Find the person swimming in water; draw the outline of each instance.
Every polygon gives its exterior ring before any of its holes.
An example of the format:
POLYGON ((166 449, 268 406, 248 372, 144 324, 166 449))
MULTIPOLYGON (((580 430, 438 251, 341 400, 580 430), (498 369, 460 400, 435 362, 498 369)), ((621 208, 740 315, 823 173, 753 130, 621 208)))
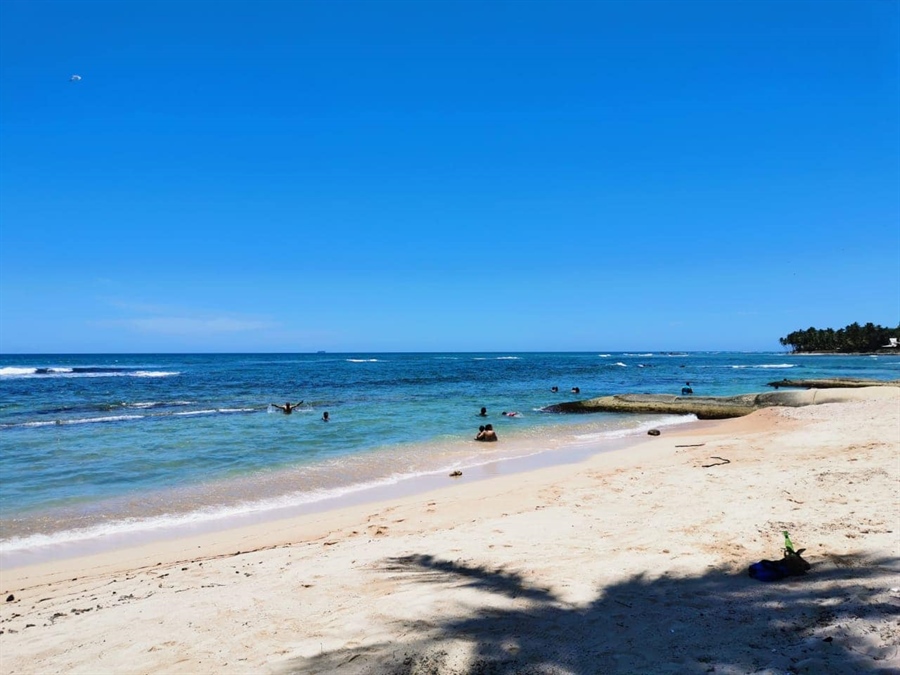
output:
POLYGON ((484 417, 488 416, 487 415, 487 411, 486 407, 482 407, 480 411, 479 416, 484 417))
POLYGON ((323 414, 322 419, 323 422, 328 422, 330 421, 329 414, 326 410, 323 414))
POLYGON ((270 404, 274 407, 281 409, 285 414, 292 414, 293 410, 297 408, 304 403, 302 400, 296 404, 292 405, 291 403, 287 402, 282 406, 274 403, 270 404))

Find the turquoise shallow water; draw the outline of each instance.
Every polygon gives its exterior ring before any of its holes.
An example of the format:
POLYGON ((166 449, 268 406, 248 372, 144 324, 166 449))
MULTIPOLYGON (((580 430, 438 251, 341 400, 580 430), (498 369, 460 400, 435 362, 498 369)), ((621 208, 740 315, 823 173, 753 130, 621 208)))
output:
POLYGON ((845 377, 900 378, 900 356, 795 356, 782 353, 597 353, 209 355, 36 355, 0 357, 0 550, 6 553, 174 523, 211 520, 317 502, 377 486, 388 489, 410 478, 489 463, 498 459, 556 452, 570 446, 595 446, 599 452, 609 440, 684 419, 609 415, 565 416, 540 412, 553 402, 625 392, 678 393, 687 380, 698 395, 725 395, 768 390, 765 383, 784 378, 845 377), (479 423, 492 422, 502 442, 482 445, 472 440, 479 423), (288 417, 267 404, 303 399, 305 405, 288 417), (489 409, 486 421, 476 415, 482 405, 489 409), (514 410, 522 416, 507 419, 500 412, 514 410), (320 421, 327 409, 332 422, 320 421))

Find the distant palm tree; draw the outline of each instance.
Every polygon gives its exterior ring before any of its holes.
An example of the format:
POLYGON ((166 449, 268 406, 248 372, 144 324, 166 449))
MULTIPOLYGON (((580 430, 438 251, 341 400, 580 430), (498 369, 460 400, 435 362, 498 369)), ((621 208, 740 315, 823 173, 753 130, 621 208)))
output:
POLYGON ((862 353, 878 351, 891 342, 891 338, 900 339, 900 325, 894 329, 884 327, 868 322, 862 327, 857 321, 845 327, 835 330, 831 328, 823 329, 809 328, 792 332, 778 340, 783 347, 790 347, 793 353, 832 351, 844 353, 862 353))

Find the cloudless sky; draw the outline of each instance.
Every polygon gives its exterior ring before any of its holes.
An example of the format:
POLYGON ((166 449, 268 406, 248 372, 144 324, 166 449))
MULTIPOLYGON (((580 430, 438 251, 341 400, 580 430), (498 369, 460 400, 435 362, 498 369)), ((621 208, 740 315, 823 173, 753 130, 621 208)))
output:
POLYGON ((895 326, 900 322, 900 4, 896 0, 543 2, 304 2, 4 0, 0 4, 0 352, 442 351, 779 349, 778 338, 803 327, 838 328, 855 321, 895 326))

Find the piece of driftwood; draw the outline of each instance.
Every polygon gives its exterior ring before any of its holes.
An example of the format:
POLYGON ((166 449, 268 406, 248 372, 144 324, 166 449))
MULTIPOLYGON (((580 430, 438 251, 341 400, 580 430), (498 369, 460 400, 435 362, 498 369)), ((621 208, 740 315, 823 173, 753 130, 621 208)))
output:
POLYGON ((678 448, 699 447, 703 446, 706 444, 704 443, 700 443, 698 444, 691 444, 675 445, 674 447, 678 448))
POLYGON ((730 460, 722 457, 715 456, 711 456, 712 459, 717 459, 722 461, 715 463, 707 465, 700 465, 704 468, 708 468, 721 465, 728 464, 730 463, 730 460))

